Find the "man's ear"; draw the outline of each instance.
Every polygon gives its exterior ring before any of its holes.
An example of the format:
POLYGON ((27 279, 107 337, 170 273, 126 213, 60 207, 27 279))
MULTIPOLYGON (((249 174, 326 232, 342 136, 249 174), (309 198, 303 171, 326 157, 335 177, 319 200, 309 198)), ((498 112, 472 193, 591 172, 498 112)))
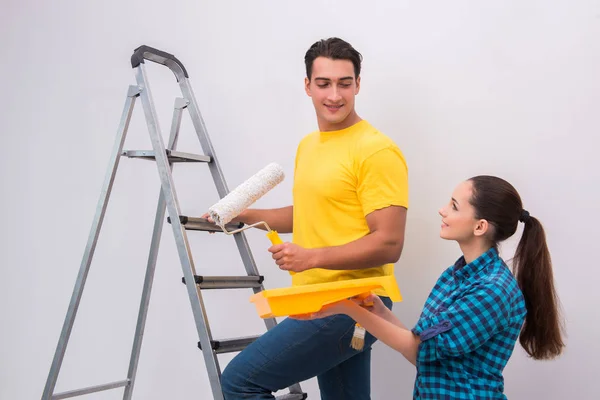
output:
POLYGON ((308 96, 311 97, 310 83, 310 79, 307 77, 305 77, 305 91, 308 96))
POLYGON ((360 76, 356 78, 356 88, 355 95, 357 95, 359 93, 360 89, 361 76, 360 78, 360 76))

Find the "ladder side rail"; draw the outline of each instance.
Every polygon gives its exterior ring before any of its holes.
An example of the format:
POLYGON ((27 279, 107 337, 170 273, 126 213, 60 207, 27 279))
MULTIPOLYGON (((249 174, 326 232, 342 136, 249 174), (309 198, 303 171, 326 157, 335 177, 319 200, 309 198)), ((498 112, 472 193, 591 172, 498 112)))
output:
POLYGON ((42 396, 42 400, 50 400, 54 391, 60 370, 83 292, 108 204, 124 143, 136 100, 140 93, 138 86, 130 86, 111 155, 108 170, 106 174, 90 232, 76 281, 51 366, 42 396))

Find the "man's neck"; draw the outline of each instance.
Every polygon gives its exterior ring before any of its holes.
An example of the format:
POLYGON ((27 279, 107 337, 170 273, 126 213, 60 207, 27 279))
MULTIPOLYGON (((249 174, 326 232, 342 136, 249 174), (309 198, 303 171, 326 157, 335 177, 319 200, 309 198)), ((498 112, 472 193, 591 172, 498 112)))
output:
POLYGON ((336 131, 340 130, 345 129, 363 120, 354 110, 352 113, 347 116, 344 120, 338 123, 332 124, 325 121, 318 120, 318 127, 321 132, 336 131))

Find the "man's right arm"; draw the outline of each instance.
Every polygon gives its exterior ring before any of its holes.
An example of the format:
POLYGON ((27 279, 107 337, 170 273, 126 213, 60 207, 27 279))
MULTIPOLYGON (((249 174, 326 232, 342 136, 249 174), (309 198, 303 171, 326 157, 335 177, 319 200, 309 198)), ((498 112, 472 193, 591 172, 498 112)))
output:
MULTIPOLYGON (((251 225, 257 222, 263 221, 267 223, 271 229, 276 231, 279 233, 292 233, 293 227, 293 206, 287 206, 287 207, 272 209, 246 209, 231 221, 235 223, 242 222, 247 225, 251 225)), ((201 217, 208 219, 211 224, 215 222, 209 217, 208 212, 201 217)), ((262 224, 255 227, 266 231, 266 227, 262 224)))
MULTIPOLYGON (((293 227, 293 206, 287 206, 287 207, 271 209, 245 209, 238 217, 234 218, 232 222, 242 222, 247 225, 250 225, 260 221, 263 221, 267 223, 271 229, 276 231, 279 233, 292 233, 293 227)), ((255 227, 266 231, 265 225, 259 225, 255 227)))

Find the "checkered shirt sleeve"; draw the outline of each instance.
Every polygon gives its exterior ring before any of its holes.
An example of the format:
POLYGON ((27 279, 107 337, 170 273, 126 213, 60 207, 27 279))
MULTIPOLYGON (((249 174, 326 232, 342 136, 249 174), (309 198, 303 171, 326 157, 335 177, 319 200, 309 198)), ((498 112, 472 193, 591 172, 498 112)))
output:
POLYGON ((426 318, 422 318, 412 331, 419 336, 422 342, 418 354, 418 361, 426 362, 459 356, 472 351, 478 348, 509 323, 510 311, 509 297, 496 285, 488 285, 484 283, 473 287, 447 309, 439 309, 436 315, 426 318))

